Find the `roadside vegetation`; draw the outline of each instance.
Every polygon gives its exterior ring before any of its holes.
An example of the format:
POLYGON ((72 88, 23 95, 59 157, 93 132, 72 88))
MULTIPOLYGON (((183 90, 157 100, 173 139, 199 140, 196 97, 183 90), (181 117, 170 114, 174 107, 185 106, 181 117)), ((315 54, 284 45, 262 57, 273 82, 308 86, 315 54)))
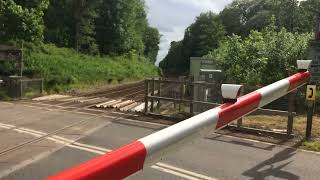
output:
POLYGON ((54 45, 50 44, 44 44, 42 45, 31 45, 25 49, 25 61, 26 67, 24 74, 30 77, 43 77, 45 80, 45 89, 50 91, 61 92, 65 91, 71 88, 75 89, 78 88, 82 89, 85 88, 89 88, 93 86, 101 85, 122 83, 122 82, 142 79, 148 77, 157 76, 159 70, 145 58, 132 53, 121 56, 95 56, 79 53, 72 49, 62 48, 58 48, 54 45))
MULTIPOLYGON (((150 26, 147 20, 144 0, 110 0, 106 1, 98 0, 87 1, 79 0, 64 0, 60 1, 50 0, 35 0, 31 1, 17 0, 0 0, 0 44, 13 45, 19 48, 23 46, 25 66, 24 75, 28 77, 37 77, 44 78, 46 91, 62 92, 74 88, 84 88, 108 84, 121 83, 126 81, 137 80, 158 75, 158 69, 154 66, 159 48, 160 36, 159 31, 155 28, 150 26)), ((13 64, 0 62, 0 75, 15 75, 17 73, 13 64)))

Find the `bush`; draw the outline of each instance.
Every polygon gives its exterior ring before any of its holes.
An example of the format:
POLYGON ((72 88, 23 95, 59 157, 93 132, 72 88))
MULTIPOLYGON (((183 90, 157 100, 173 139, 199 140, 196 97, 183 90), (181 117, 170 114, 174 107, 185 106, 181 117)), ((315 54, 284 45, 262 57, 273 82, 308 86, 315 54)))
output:
POLYGON ((105 56, 106 57, 84 55, 79 53, 74 50, 65 48, 57 48, 56 46, 49 44, 33 45, 35 44, 26 44, 24 52, 25 65, 24 74, 33 77, 41 77, 45 79, 45 90, 64 91, 75 85, 93 85, 99 83, 110 83, 115 80, 121 82, 131 80, 136 80, 157 75, 157 68, 151 64, 144 58, 134 54, 115 57, 111 57, 105 56))
POLYGON ((309 40, 313 37, 311 33, 300 34, 288 32, 284 29, 282 29, 278 32, 276 27, 270 25, 261 32, 256 31, 252 31, 250 35, 245 39, 241 39, 241 37, 234 35, 228 38, 220 44, 219 48, 209 53, 209 57, 219 60, 226 74, 227 79, 236 83, 247 83, 251 85, 265 85, 289 76, 296 71, 296 60, 307 58, 307 49, 309 40))

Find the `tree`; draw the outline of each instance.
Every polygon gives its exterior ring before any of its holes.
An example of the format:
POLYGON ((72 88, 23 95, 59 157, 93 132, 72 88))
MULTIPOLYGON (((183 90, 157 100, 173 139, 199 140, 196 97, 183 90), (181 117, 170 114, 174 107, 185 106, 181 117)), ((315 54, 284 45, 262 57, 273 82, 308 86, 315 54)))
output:
POLYGON ((208 54, 208 52, 214 49, 218 48, 219 41, 223 39, 225 33, 224 28, 218 16, 211 12, 201 14, 197 17, 195 22, 188 27, 185 32, 184 39, 180 42, 175 42, 171 43, 171 47, 167 56, 163 61, 165 61, 159 66, 166 72, 165 68, 171 69, 169 71, 175 71, 179 73, 188 71, 190 63, 190 57, 201 57, 208 54))
POLYGON ((203 13, 198 16, 194 24, 192 24, 188 30, 189 31, 185 37, 187 42, 188 37, 189 38, 190 38, 189 52, 188 56, 200 57, 206 55, 210 50, 215 49, 219 46, 218 45, 219 41, 223 39, 225 34, 224 28, 218 16, 215 14, 211 12, 206 12, 208 13, 203 13))
POLYGON ((249 10, 249 8, 253 2, 254 1, 248 0, 235 0, 229 5, 221 11, 219 15, 227 33, 227 35, 231 35, 234 34, 238 35, 242 35, 246 34, 245 29, 245 25, 247 21, 248 17, 247 18, 247 13, 249 10))
POLYGON ((319 11, 320 4, 320 0, 306 0, 308 1, 304 1, 300 2, 299 11, 299 15, 300 15, 298 20, 300 23, 300 28, 302 32, 309 32, 314 31, 314 29, 316 25, 316 15, 315 11, 319 11))
POLYGON ((62 1, 52 1, 48 9, 45 14, 45 22, 46 26, 45 35, 45 40, 48 42, 54 43, 59 46, 66 47, 72 47, 77 50, 89 54, 98 54, 98 48, 95 39, 95 22, 97 15, 96 11, 96 7, 99 3, 99 0, 64 0, 62 1))
POLYGON ((72 34, 73 21, 72 0, 62 0, 60 1, 51 1, 49 6, 47 10, 45 11, 44 20, 45 25, 44 38, 45 42, 49 43, 53 43, 59 47, 73 47, 73 32, 72 34))
POLYGON ((98 53, 98 49, 95 38, 95 20, 97 16, 96 9, 97 4, 98 6, 98 0, 73 0, 73 22, 74 20, 73 29, 74 38, 73 41, 73 46, 75 49, 85 53, 92 54, 96 54, 98 53))
POLYGON ((50 0, 34 0, 30 1, 22 0, 0 0, 0 28, 1 26, 0 39, 2 41, 17 40, 17 41, 21 40, 34 42, 35 41, 42 41, 43 37, 43 32, 44 28, 43 21, 43 12, 48 6, 50 0))
POLYGON ((310 32, 314 25, 314 14, 311 9, 314 7, 320 7, 320 0, 309 0, 302 2, 295 0, 235 0, 228 6, 219 14, 222 21, 226 29, 228 35, 236 34, 245 37, 249 35, 251 30, 255 30, 260 31, 266 27, 270 23, 269 21, 273 15, 275 16, 278 29, 285 28, 290 32, 310 32))
POLYGON ((220 61, 226 74, 227 79, 234 83, 248 83, 254 85, 264 85, 269 84, 283 78, 287 77, 291 74, 296 71, 296 60, 307 58, 307 53, 308 43, 312 36, 312 33, 301 34, 288 32, 284 27, 279 32, 277 27, 273 25, 268 25, 262 32, 252 31, 247 38, 243 39, 239 36, 235 35, 228 37, 226 41, 222 42, 219 48, 209 53, 208 57, 214 58, 220 61))
POLYGON ((162 70, 167 74, 179 74, 184 72, 185 70, 185 64, 181 63, 183 61, 179 61, 182 57, 182 41, 177 41, 179 42, 174 41, 172 42, 171 42, 169 51, 166 57, 161 61, 159 65, 162 70))
POLYGON ((144 51, 144 55, 148 58, 149 58, 151 63, 155 63, 158 53, 159 50, 160 36, 158 29, 151 27, 147 27, 147 28, 144 35, 143 39, 145 48, 144 51))
POLYGON ((133 0, 129 1, 123 0, 104 0, 100 6, 99 11, 99 17, 97 20, 97 41, 99 45, 100 52, 104 54, 120 54, 127 53, 131 51, 134 51, 139 54, 143 54, 144 50, 143 37, 142 35, 144 34, 147 22, 145 13, 144 8, 144 2, 140 0, 133 0))

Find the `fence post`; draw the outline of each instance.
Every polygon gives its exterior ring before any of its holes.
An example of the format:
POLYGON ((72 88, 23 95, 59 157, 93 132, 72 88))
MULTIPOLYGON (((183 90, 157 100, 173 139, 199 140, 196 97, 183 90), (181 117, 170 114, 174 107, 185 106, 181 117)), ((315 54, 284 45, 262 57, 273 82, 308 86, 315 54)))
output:
POLYGON ((294 91, 288 94, 288 114, 287 131, 287 136, 290 136, 292 134, 293 130, 293 121, 294 117, 293 113, 295 110, 295 100, 296 92, 298 91, 294 91))
MULTIPOLYGON (((161 78, 159 78, 158 81, 158 94, 157 92, 158 96, 159 97, 163 96, 161 94, 161 78)), ((157 109, 160 113, 160 108, 161 106, 160 101, 161 101, 159 98, 157 105, 157 109)))
POLYGON ((44 81, 45 80, 41 79, 40 92, 42 94, 43 94, 44 88, 44 81))
POLYGON ((23 80, 19 78, 16 82, 18 85, 19 86, 17 90, 18 91, 17 96, 18 96, 17 99, 21 100, 23 96, 23 80))
POLYGON ((190 113, 193 117, 194 113, 194 102, 193 104, 194 96, 194 85, 191 79, 190 84, 190 113))
POLYGON ((179 110, 179 112, 181 112, 182 106, 182 101, 184 98, 184 80, 181 81, 180 92, 181 92, 180 95, 179 110))
MULTIPOLYGON (((152 78, 151 89, 151 96, 152 96, 156 95, 154 94, 155 88, 155 80, 156 79, 152 78)), ((154 112, 154 98, 151 98, 151 103, 150 112, 154 112)))
POLYGON ((149 80, 145 80, 145 107, 144 112, 147 113, 148 111, 148 102, 149 98, 148 100, 149 92, 149 80))

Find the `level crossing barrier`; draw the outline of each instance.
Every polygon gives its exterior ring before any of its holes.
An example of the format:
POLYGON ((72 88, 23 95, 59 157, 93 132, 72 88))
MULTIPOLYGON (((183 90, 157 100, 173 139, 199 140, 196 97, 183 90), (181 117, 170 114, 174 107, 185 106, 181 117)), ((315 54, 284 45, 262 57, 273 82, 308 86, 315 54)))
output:
POLYGON ((47 178, 50 180, 88 180, 86 179, 102 180, 107 179, 116 180, 125 178, 141 170, 146 166, 156 162, 171 151, 181 147, 183 144, 192 142, 197 137, 205 136, 210 130, 218 130, 224 127, 230 123, 285 95, 309 82, 310 76, 309 68, 312 60, 299 60, 297 63, 299 72, 289 77, 262 88, 243 96, 239 97, 240 92, 242 85, 232 85, 228 84, 222 85, 222 93, 225 103, 220 106, 197 115, 174 125, 147 136, 133 142, 118 149, 72 168, 54 176, 47 178))

